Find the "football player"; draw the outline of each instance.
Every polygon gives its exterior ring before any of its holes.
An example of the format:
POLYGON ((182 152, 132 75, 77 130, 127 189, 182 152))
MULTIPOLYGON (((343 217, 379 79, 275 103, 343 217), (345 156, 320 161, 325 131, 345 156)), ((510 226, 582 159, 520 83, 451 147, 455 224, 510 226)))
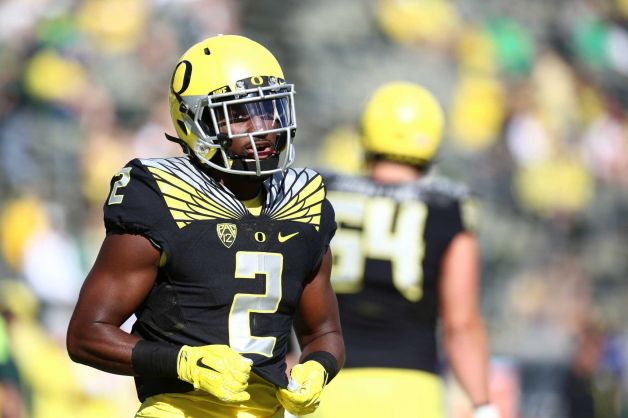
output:
POLYGON ((107 234, 94 265, 83 286, 67 334, 67 348, 73 360, 110 372, 134 376, 141 405, 136 417, 282 417, 285 409, 298 416, 315 410, 322 388, 335 376, 345 359, 336 299, 329 280, 331 265, 330 241, 335 231, 334 213, 319 174, 311 170, 291 168, 295 156, 293 143, 296 127, 293 85, 286 83, 277 59, 263 46, 242 36, 227 35, 209 38, 191 47, 176 63, 169 90, 170 111, 178 138, 168 138, 180 143, 187 155, 175 158, 132 160, 113 177, 109 195, 103 208, 107 234), (294 324, 303 351, 299 362, 286 377, 285 350, 294 324), (133 313, 137 318, 130 335, 119 328, 133 313))
POLYGON ((371 97, 362 115, 362 139, 367 161, 368 176, 324 175, 339 227, 333 244, 334 260, 332 282, 337 293, 347 352, 347 361, 344 369, 323 395, 321 407, 315 415, 325 417, 407 417, 440 418, 445 417, 443 396, 437 363, 437 320, 441 320, 445 347, 451 368, 475 407, 475 418, 495 418, 498 412, 490 403, 487 382, 487 341, 478 305, 479 270, 478 247, 473 228, 473 204, 466 189, 445 180, 432 181, 424 177, 439 147, 444 125, 444 115, 440 105, 432 94, 421 86, 406 82, 392 82, 381 87, 371 97))

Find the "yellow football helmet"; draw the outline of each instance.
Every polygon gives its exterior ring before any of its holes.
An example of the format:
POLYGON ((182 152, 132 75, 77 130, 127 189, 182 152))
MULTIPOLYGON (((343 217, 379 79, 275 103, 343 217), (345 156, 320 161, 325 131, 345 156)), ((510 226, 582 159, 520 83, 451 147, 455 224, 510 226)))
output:
POLYGON ((362 142, 368 158, 383 158, 402 162, 422 167, 428 165, 435 155, 441 143, 445 121, 443 109, 435 97, 426 89, 418 84, 396 81, 384 85, 375 91, 367 104, 362 116, 362 142))
POLYGON ((293 138, 296 131, 296 120, 294 108, 294 85, 285 83, 282 69, 271 52, 258 43, 242 36, 230 35, 220 35, 200 41, 182 55, 175 67, 171 81, 169 95, 170 112, 177 134, 187 151, 194 154, 202 163, 221 171, 234 174, 264 176, 284 170, 294 162, 293 138), (255 145, 256 139, 271 134, 276 134, 275 145, 267 158, 261 158, 255 145), (252 156, 234 155, 229 149, 233 138, 244 138, 249 139, 252 156), (233 128, 236 124, 242 125, 241 121, 250 121, 245 130, 233 128))

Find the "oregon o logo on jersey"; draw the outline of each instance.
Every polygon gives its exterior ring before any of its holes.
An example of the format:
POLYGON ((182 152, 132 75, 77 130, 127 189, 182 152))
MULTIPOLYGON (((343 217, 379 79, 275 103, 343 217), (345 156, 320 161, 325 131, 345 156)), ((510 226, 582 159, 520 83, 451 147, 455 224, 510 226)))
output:
POLYGON ((237 225, 230 223, 219 223, 216 227, 218 236, 221 241, 225 247, 230 248, 235 241, 237 234, 237 225))

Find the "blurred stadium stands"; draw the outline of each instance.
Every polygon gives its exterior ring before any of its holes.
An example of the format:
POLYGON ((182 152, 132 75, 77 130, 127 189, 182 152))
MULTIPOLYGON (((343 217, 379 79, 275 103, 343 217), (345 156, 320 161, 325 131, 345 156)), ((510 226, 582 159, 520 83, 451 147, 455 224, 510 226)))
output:
MULTIPOLYGON (((381 0, 304 2, 295 0, 3 0, 0 7, 0 309, 5 314, 9 344, 19 372, 28 417, 129 417, 136 406, 131 379, 108 375, 69 362, 62 339, 82 281, 103 237, 102 209, 111 176, 131 158, 176 155, 181 151, 163 138, 163 132, 173 133, 167 107, 167 86, 174 62, 189 44, 216 33, 241 33, 268 46, 283 64, 287 78, 297 84, 298 139, 298 164, 359 172, 358 117, 371 90, 387 80, 403 79, 422 83, 433 90, 448 109, 448 134, 435 171, 469 185, 480 198, 482 220, 479 231, 483 257, 483 301, 495 362, 494 390, 512 418, 571 418, 570 405, 582 397, 577 388, 589 387, 596 418, 628 417, 628 183, 628 0, 381 0)), ((449 403, 453 418, 466 417, 461 395, 453 387, 449 403)))

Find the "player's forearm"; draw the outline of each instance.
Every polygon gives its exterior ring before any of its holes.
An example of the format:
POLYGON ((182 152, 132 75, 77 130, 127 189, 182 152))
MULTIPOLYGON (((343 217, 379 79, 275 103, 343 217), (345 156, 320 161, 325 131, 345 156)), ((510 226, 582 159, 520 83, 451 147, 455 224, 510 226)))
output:
POLYGON ((481 405, 489 402, 488 383, 488 365, 487 342, 486 334, 482 320, 478 318, 474 318, 467 323, 447 326, 444 330, 445 334, 444 340, 449 362, 456 378, 475 406, 481 405))
POLYGON ((345 357, 344 341, 343 340, 341 330, 336 329, 326 332, 302 339, 302 349, 301 360, 307 357, 311 354, 318 351, 324 351, 330 353, 336 358, 339 369, 344 365, 345 357))
POLYGON ((98 323, 87 325, 77 325, 71 323, 67 334, 67 347, 69 355, 73 361, 91 366, 107 372, 125 375, 134 375, 131 360, 132 351, 139 338, 129 334, 110 324, 98 323))

